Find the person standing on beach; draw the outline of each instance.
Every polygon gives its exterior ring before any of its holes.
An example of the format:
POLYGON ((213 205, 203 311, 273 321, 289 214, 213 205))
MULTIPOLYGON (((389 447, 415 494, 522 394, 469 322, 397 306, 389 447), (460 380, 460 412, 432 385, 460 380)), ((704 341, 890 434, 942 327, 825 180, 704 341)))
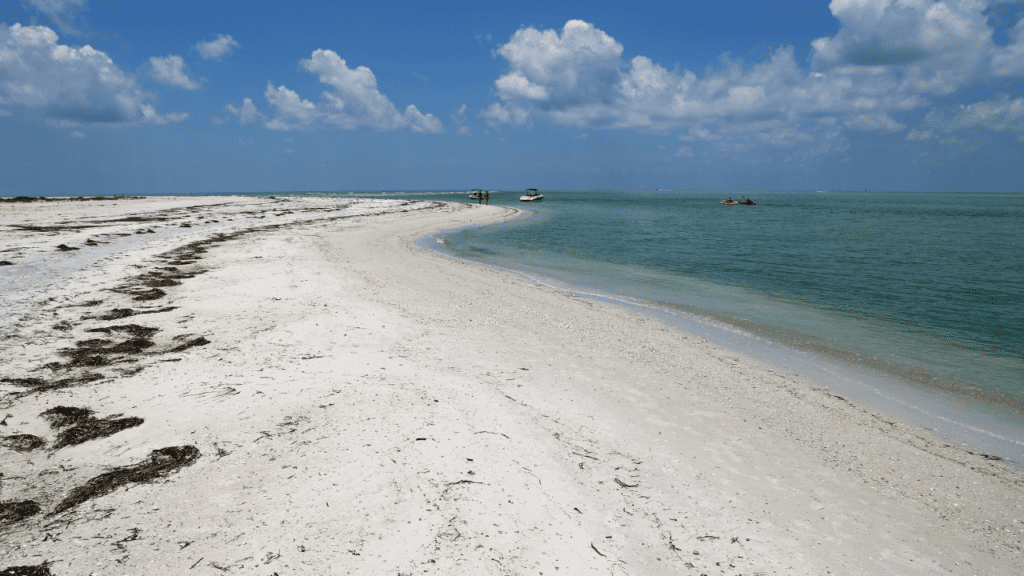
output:
POLYGON ((485 205, 489 205, 489 191, 485 191, 484 194, 485 205))

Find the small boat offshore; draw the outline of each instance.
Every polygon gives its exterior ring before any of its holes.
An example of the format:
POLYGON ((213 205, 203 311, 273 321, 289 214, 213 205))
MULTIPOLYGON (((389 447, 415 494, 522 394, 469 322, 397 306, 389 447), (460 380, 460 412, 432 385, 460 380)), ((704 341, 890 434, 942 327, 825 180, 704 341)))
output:
POLYGON ((535 202, 543 200, 544 196, 539 193, 537 189, 529 188, 531 189, 527 189, 526 194, 520 197, 520 201, 525 202, 535 202))

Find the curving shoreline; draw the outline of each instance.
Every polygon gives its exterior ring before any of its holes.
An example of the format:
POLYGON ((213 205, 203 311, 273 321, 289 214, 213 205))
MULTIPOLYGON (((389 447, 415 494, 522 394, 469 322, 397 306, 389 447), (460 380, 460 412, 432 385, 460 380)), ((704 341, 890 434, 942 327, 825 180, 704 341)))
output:
MULTIPOLYGON (((74 284, 35 321, 25 321, 18 350, 6 347, 4 377, 31 377, 32 366, 84 339, 85 331, 131 324, 160 329, 134 361, 112 362, 110 378, 11 398, 5 435, 32 434, 51 444, 55 431, 37 415, 57 405, 87 407, 103 417, 121 413, 144 423, 52 452, 5 450, 3 501, 35 501, 48 512, 73 488, 107 470, 145 463, 155 450, 192 445, 202 455, 155 483, 134 483, 63 511, 58 523, 37 513, 6 525, 0 567, 49 563, 53 575, 109 570, 219 573, 225 568, 250 573, 379 573, 387 569, 413 573, 584 573, 592 571, 824 574, 1009 573, 1021 571, 1022 475, 1018 470, 945 443, 812 384, 627 311, 532 284, 517 277, 418 250, 415 241, 433 231, 504 218, 503 208, 427 204, 416 210, 296 222, 211 243, 192 264, 172 264, 155 253, 107 265, 109 274, 74 284), (156 301, 122 305, 139 294, 108 291, 159 266, 191 274, 156 301), (79 319, 98 293, 104 301, 83 325, 53 332, 50 323, 79 319), (114 309, 154 310, 175 309, 112 320, 98 318, 114 309), (202 336, 208 343, 173 351, 202 336)), ((98 354, 117 361, 119 352, 98 354)))

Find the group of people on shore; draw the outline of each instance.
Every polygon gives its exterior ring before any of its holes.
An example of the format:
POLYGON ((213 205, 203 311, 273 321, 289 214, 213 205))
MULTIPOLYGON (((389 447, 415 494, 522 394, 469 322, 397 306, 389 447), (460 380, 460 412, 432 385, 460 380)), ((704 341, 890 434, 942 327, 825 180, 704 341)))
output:
POLYGON ((478 204, 485 204, 489 205, 489 191, 481 191, 476 194, 478 200, 478 204))

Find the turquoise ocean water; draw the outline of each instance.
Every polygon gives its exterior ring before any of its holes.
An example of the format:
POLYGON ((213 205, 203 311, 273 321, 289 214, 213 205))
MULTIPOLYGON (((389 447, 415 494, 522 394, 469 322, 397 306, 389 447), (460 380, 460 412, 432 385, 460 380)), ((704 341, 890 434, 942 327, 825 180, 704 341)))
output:
MULTIPOLYGON (((518 203, 519 192, 493 193, 491 203, 527 209, 528 215, 502 224, 445 232, 423 244, 460 258, 515 272, 549 285, 634 307, 705 337, 814 379, 990 453, 1024 462, 1024 193, 986 193, 607 191, 545 191, 544 203, 518 203), (756 206, 722 206, 718 199, 740 196, 752 196, 756 206)), ((388 197, 469 202, 466 193, 388 193, 388 197)))

